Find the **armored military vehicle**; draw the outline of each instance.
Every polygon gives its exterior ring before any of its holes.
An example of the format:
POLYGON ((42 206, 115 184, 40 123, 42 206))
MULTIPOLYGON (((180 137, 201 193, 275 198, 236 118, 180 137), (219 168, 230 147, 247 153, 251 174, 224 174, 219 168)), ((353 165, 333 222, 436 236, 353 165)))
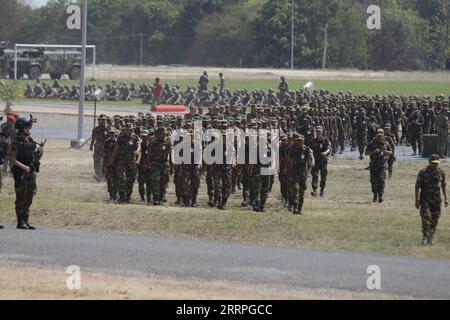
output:
MULTIPOLYGON (((36 47, 38 48, 17 49, 17 78, 19 79, 26 75, 32 80, 40 79, 41 75, 45 73, 49 73, 52 80, 59 80, 63 74, 67 74, 71 80, 79 80, 81 71, 81 52, 74 50, 48 50, 44 47, 36 47)), ((0 78, 4 78, 8 77, 14 80, 14 51, 6 41, 0 44, 0 78)))

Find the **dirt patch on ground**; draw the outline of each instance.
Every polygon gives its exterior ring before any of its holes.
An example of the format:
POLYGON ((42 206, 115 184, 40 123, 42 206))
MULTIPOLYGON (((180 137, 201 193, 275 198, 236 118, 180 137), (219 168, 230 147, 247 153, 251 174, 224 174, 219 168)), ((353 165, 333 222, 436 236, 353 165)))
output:
POLYGON ((199 299, 204 300, 229 299, 238 300, 255 299, 259 300, 266 299, 274 300, 306 299, 404 299, 405 297, 367 293, 354 293, 349 291, 339 290, 309 289, 296 290, 283 286, 275 286, 251 285, 232 282, 206 281, 202 280, 196 281, 192 280, 188 281, 154 277, 149 275, 134 274, 130 275, 122 275, 92 271, 81 271, 81 290, 68 290, 66 282, 69 275, 64 268, 48 267, 24 266, 1 262, 0 267, 0 299, 14 300, 21 299, 115 299, 153 299, 199 299))

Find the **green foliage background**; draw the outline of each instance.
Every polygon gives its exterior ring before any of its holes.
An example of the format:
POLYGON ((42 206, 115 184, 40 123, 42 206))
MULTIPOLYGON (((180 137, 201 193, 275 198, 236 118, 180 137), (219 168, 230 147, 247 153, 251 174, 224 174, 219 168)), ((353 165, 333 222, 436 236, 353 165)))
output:
MULTIPOLYGON (((143 35, 143 64, 180 64, 237 67, 241 64, 245 67, 281 67, 290 59, 290 37, 292 0, 89 0, 88 43, 98 45, 98 62, 117 64, 140 64, 140 41, 143 35)), ((384 69, 389 70, 424 70, 443 69, 450 54, 449 38, 450 0, 444 0, 295 0, 294 20, 295 24, 295 66, 299 68, 321 68, 323 50, 324 26, 328 24, 329 43, 328 58, 328 68, 384 69), (369 31, 366 26, 368 5, 378 4, 382 11, 382 29, 369 31)), ((0 39, 18 43, 78 44, 80 40, 80 31, 66 29, 66 9, 69 4, 78 1, 62 0, 50 0, 46 6, 34 10, 21 0, 0 0, 0 39)))

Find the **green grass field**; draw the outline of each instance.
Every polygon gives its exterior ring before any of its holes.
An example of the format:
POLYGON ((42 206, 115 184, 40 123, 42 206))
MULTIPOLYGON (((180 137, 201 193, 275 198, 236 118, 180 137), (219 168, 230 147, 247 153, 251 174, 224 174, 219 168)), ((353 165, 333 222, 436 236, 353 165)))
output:
MULTIPOLYGON (((230 241, 296 247, 315 248, 329 250, 349 250, 418 257, 450 259, 450 220, 448 209, 444 210, 438 229, 435 247, 420 247, 421 235, 421 223, 418 211, 414 207, 414 184, 418 170, 426 165, 426 161, 402 161, 396 163, 394 177, 387 182, 386 201, 380 205, 372 205, 368 170, 363 170, 369 162, 342 158, 330 160, 327 196, 323 199, 313 199, 307 191, 304 216, 294 216, 280 206, 278 182, 274 187, 268 205, 268 212, 263 214, 240 208, 241 197, 240 192, 231 198, 228 210, 223 212, 207 207, 206 185, 203 179, 199 199, 200 209, 180 208, 170 206, 160 207, 145 206, 136 201, 138 194, 135 185, 134 204, 125 206, 107 204, 106 184, 93 182, 92 173, 92 154, 87 150, 72 150, 68 148, 69 142, 61 140, 50 140, 47 145, 38 180, 38 194, 32 207, 31 222, 38 226, 100 230, 230 241)), ((0 223, 15 224, 13 182, 12 178, 5 178, 3 191, 0 195, 0 223)), ((168 199, 174 201, 173 181, 171 177, 168 199)), ((445 161, 441 166, 448 172, 449 163, 445 161)))
MULTIPOLYGON (((341 91, 344 92, 350 91, 355 94, 360 94, 364 93, 370 95, 378 94, 383 95, 394 93, 398 95, 405 95, 409 96, 413 95, 422 96, 427 95, 434 98, 437 95, 443 93, 446 97, 450 96, 450 86, 448 82, 405 81, 358 80, 317 80, 316 83, 318 89, 327 89, 331 92, 337 93, 341 91)), ((226 85, 230 90, 243 89, 261 89, 265 90, 278 88, 278 80, 227 80, 226 85)), ((189 84, 196 86, 198 80, 194 79, 163 79, 163 82, 171 85, 178 84, 184 91, 189 84)), ((140 100, 136 100, 128 102, 118 102, 102 101, 101 103, 113 106, 138 106, 143 104, 140 100)), ((301 88, 308 80, 294 80, 289 82, 291 89, 301 88)), ((87 84, 99 84, 104 86, 112 81, 101 80, 96 81, 88 81, 87 84)), ((62 79, 61 84, 71 86, 79 82, 62 79)), ((19 101, 56 101, 54 100, 48 100, 22 99, 19 101)), ((209 86, 211 88, 219 83, 212 79, 209 86)), ((24 89, 28 80, 20 80, 22 86, 24 89)), ((117 82, 125 82, 129 84, 133 81, 127 80, 117 80, 117 82)), ((137 86, 145 81, 139 80, 134 82, 137 86)), ((51 84, 52 80, 44 80, 42 81, 51 84)), ((144 82, 151 84, 152 80, 144 82)), ((88 105, 93 103, 87 102, 88 105)))

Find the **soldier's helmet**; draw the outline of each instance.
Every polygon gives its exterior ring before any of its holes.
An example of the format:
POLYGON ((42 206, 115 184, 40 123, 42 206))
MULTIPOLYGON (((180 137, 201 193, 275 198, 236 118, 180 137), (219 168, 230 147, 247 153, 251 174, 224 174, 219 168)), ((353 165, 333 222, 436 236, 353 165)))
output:
POLYGON ((19 118, 15 123, 15 128, 16 130, 20 130, 26 128, 31 128, 32 126, 32 121, 28 119, 23 118, 19 118))

